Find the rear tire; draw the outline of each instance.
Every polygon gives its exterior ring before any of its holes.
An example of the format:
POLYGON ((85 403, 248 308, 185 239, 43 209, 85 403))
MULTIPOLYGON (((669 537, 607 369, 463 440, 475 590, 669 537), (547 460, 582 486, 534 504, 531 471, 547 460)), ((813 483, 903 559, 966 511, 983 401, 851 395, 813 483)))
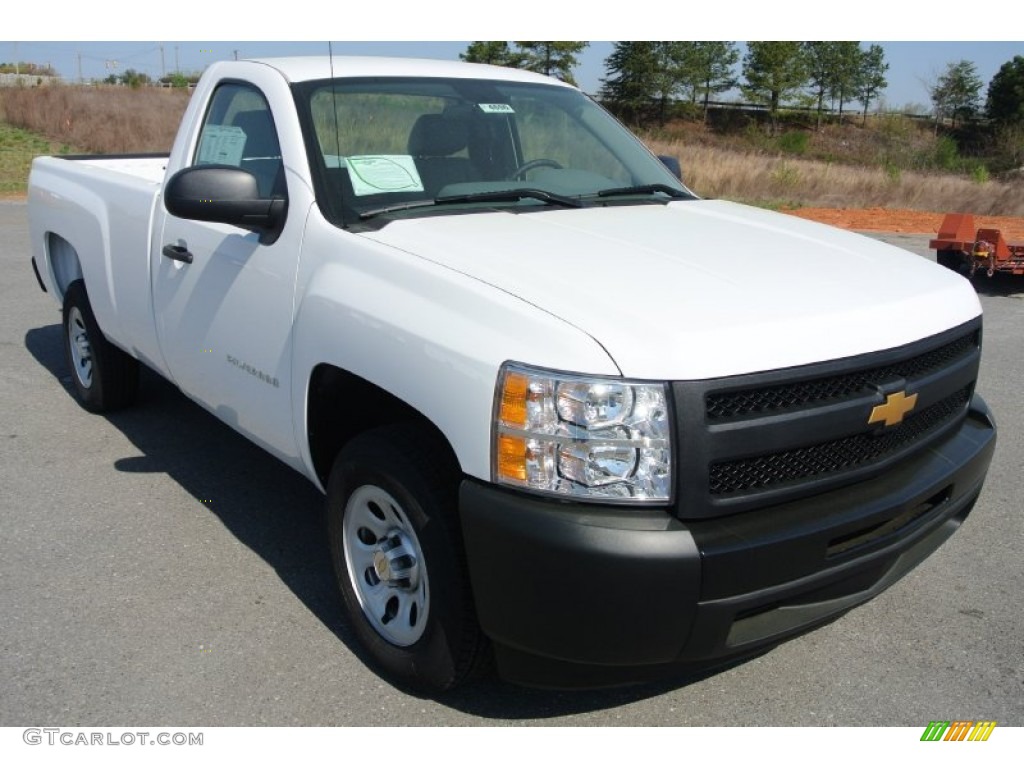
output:
POLYGON ((136 399, 139 376, 139 366, 137 361, 107 340, 96 322, 83 281, 77 280, 69 285, 65 293, 63 309, 63 337, 66 362, 71 371, 71 379, 79 402, 88 410, 96 413, 114 410, 130 405, 136 399))
POLYGON ((377 429, 356 437, 343 449, 333 464, 328 490, 328 528, 331 556, 350 625, 378 667, 395 683, 432 695, 449 690, 485 671, 490 650, 477 622, 467 572, 457 509, 457 491, 460 473, 446 445, 418 425, 397 425, 377 429))

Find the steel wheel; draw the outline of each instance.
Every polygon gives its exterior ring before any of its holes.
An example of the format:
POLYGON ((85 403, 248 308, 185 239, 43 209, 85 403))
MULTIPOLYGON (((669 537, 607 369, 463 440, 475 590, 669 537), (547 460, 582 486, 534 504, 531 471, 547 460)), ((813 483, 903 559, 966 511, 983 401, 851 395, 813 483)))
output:
POLYGON ((77 305, 70 308, 68 320, 69 325, 68 329, 73 370, 80 384, 86 388, 92 386, 93 362, 92 349, 84 319, 77 305))
POLYGON ((490 659, 489 648, 476 620, 457 512, 461 473, 449 446, 425 425, 413 423, 379 427, 353 438, 335 458, 328 484, 327 523, 332 562, 350 628, 377 667, 395 683, 420 691, 436 694, 486 672, 490 659))
POLYGON ((365 616, 382 638, 399 647, 410 647, 421 638, 429 618, 429 588, 426 564, 415 531, 398 502, 383 489, 372 485, 366 485, 357 489, 350 497, 344 513, 343 544, 349 579, 365 616))
POLYGON ((97 322, 83 281, 75 280, 65 290, 63 313, 63 344, 66 363, 72 372, 71 381, 77 398, 86 409, 95 412, 109 411, 129 405, 135 399, 139 377, 139 364, 135 359, 107 340, 97 322))

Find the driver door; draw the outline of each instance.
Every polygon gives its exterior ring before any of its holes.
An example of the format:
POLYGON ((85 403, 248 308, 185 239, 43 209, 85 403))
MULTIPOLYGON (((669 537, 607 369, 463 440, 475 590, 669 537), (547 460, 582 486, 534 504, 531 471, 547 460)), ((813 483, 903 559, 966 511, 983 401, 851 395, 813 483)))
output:
MULTIPOLYGON (((302 230, 302 217, 290 212, 276 241, 261 244, 259 234, 235 226, 182 219, 169 214, 161 207, 165 217, 153 250, 153 300, 161 351, 170 374, 182 391, 230 425, 291 464, 296 455, 291 414, 290 340, 293 311, 293 294, 302 230)), ((220 83, 212 94, 191 162, 195 165, 213 164, 234 165, 255 174, 262 197, 288 198, 285 167, 270 106, 260 89, 251 84, 232 81, 220 83)))

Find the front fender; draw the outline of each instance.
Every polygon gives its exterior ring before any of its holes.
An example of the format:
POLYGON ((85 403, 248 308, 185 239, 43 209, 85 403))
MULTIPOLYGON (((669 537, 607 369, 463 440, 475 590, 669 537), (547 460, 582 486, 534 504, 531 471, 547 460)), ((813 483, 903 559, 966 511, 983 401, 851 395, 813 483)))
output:
MULTIPOLYGON (((314 210, 310 217, 300 262, 294 332, 293 391, 306 393, 313 369, 324 362, 359 376, 404 401, 428 418, 447 437, 465 474, 489 480, 491 423, 496 375, 502 363, 511 359, 545 367, 596 374, 618 375, 618 369, 602 347, 579 329, 493 286, 411 254, 333 227, 314 210)), ((310 477, 315 479, 308 438, 306 397, 294 399, 296 438, 310 477)))

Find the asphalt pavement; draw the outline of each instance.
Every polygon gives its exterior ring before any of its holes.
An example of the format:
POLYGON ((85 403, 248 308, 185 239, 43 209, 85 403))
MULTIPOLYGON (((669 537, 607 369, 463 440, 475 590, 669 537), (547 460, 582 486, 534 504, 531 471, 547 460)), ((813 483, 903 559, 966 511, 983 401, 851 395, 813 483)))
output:
MULTIPOLYGON (((437 700, 415 697, 390 686, 366 665, 342 619, 322 529, 322 497, 307 481, 230 430, 150 371, 144 374, 139 406, 107 417, 88 414, 74 400, 61 349, 60 316, 54 301, 39 290, 31 270, 25 203, 0 203, 0 726, 202 725, 758 725, 925 726, 930 720, 996 720, 1001 725, 1024 725, 1024 572, 1021 546, 1024 541, 1024 408, 1024 278, 975 279, 985 310, 984 362, 979 388, 995 412, 1001 430, 996 456, 980 501, 959 532, 926 562, 881 596, 823 628, 743 664, 688 684, 677 681, 603 692, 536 692, 488 680, 437 700)), ((931 258, 926 237, 896 236, 883 238, 931 258)))

